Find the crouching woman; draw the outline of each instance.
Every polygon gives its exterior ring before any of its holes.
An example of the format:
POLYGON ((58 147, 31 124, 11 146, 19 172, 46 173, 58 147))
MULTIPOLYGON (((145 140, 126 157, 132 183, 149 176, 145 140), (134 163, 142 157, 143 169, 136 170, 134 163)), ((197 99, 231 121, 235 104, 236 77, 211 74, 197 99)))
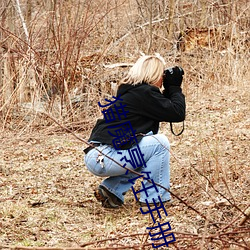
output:
POLYGON ((129 71, 119 86, 116 96, 105 104, 99 102, 99 106, 105 107, 102 119, 97 120, 89 139, 91 146, 85 149, 85 163, 89 171, 97 176, 105 177, 95 191, 95 196, 102 206, 108 208, 118 208, 124 204, 124 197, 126 193, 133 185, 138 175, 126 169, 130 169, 146 176, 142 181, 141 190, 135 193, 136 198, 140 203, 141 207, 145 204, 151 204, 170 201, 170 194, 166 189, 170 189, 170 163, 169 142, 166 136, 158 133, 160 122, 182 122, 185 118, 185 97, 182 92, 181 85, 184 72, 180 66, 165 70, 164 67, 164 59, 156 55, 146 55, 139 58, 134 65, 129 71), (165 188, 160 187, 155 184, 156 182, 165 188))

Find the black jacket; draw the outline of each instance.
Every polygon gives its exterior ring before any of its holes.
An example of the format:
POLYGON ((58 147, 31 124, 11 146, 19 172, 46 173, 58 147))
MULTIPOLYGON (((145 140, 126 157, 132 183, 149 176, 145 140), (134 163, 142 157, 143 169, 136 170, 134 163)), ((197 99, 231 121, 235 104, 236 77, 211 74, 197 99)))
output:
MULTIPOLYGON (((157 87, 144 83, 136 85, 123 84, 119 86, 116 97, 120 95, 119 100, 107 107, 114 116, 112 120, 107 118, 105 119, 98 119, 96 124, 92 131, 89 141, 97 141, 106 144, 111 145, 114 138, 112 135, 115 134, 117 129, 122 123, 130 121, 132 127, 136 134, 141 133, 145 134, 151 131, 155 134, 158 132, 159 126, 159 122, 163 121, 168 122, 182 122, 185 118, 185 98, 180 87, 174 86, 170 86, 168 90, 161 93, 157 87), (120 105, 125 106, 124 109, 126 113, 125 115, 120 107, 120 105)), ((104 101, 100 101, 101 104, 109 104, 104 101)))

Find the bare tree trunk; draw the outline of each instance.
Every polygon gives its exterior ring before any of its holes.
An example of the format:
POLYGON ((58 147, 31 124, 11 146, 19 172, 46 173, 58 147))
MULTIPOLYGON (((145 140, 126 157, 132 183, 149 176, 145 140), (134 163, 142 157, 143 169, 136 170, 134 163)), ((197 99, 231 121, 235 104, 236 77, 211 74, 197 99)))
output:
MULTIPOLYGON (((14 89, 14 84, 13 80, 14 76, 13 71, 13 66, 11 62, 11 52, 10 54, 11 47, 11 43, 10 39, 8 39, 4 31, 0 30, 0 40, 3 41, 1 50, 3 51, 1 60, 0 61, 0 72, 1 70, 0 79, 0 87, 2 90, 1 107, 0 107, 4 115, 8 111, 9 107, 8 108, 14 89)), ((13 21, 14 17, 14 10, 10 3, 4 0, 0 0, 1 12, 1 23, 2 27, 3 27, 14 33, 15 29, 13 21)))
MULTIPOLYGON (((31 47, 30 35, 27 26, 20 4, 19 0, 13 0, 17 13, 21 21, 21 22, 25 36, 25 38, 27 45, 27 53, 28 61, 26 60, 20 64, 20 71, 21 75, 19 83, 18 94, 20 104, 21 103, 26 102, 30 102, 34 103, 39 95, 38 96, 38 91, 36 79, 36 73, 35 68, 36 68, 35 64, 36 64, 34 57, 34 53, 31 47)), ((28 13, 29 11, 30 5, 30 1, 29 0, 28 9, 28 13)))
MULTIPOLYGON (((231 6, 232 4, 231 9, 230 18, 231 20, 236 20, 237 18, 237 6, 235 1, 232 1, 231 6)), ((237 33, 237 23, 234 21, 232 22, 231 23, 232 26, 231 31, 231 37, 230 42, 231 46, 233 44, 233 40, 237 33)))
POLYGON ((26 12, 25 17, 27 25, 28 30, 30 31, 31 25, 30 26, 31 22, 31 19, 32 15, 31 17, 32 11, 32 1, 30 0, 26 0, 26 7, 27 5, 26 10, 26 12))
POLYGON ((8 51, 6 54, 5 52, 3 63, 3 84, 3 96, 2 94, 3 100, 3 104, 4 110, 6 110, 6 106, 7 108, 14 90, 13 81, 13 73, 11 61, 11 55, 8 51))
MULTIPOLYGON (((0 47, 0 56, 1 54, 0 61, 0 96, 2 96, 2 98, 0 98, 0 105, 1 105, 0 107, 2 107, 3 103, 3 95, 2 91, 3 85, 4 84, 3 81, 3 76, 4 78, 3 71, 4 64, 3 61, 3 49, 4 48, 0 47)), ((4 27, 3 22, 4 24, 4 19, 7 18, 3 15, 3 11, 4 12, 6 11, 3 0, 0 0, 0 6, 1 18, 2 16, 1 21, 1 26, 4 27)), ((0 41, 4 41, 4 35, 2 30, 0 28, 0 41)))
POLYGON ((184 9, 183 11, 183 6, 181 6, 181 5, 178 1, 177 3, 177 12, 180 16, 178 25, 179 25, 179 29, 182 33, 184 31, 185 27, 185 22, 183 14, 184 9))
POLYGON ((206 27, 207 25, 206 19, 207 15, 207 0, 202 0, 201 3, 201 9, 202 9, 200 22, 200 26, 202 27, 206 27))
POLYGON ((153 0, 149 0, 148 4, 149 18, 149 38, 148 53, 149 55, 151 52, 152 43, 153 35, 153 29, 152 25, 153 13, 152 14, 153 8, 153 0))
POLYGON ((168 32, 168 38, 170 42, 171 42, 173 38, 174 28, 174 21, 175 5, 175 1, 173 0, 169 0, 169 17, 168 32))
POLYGON ((30 47, 30 43, 29 34, 25 20, 22 12, 19 0, 15 0, 15 2, 13 2, 17 11, 17 13, 19 16, 21 21, 25 36, 25 38, 29 47, 30 47))

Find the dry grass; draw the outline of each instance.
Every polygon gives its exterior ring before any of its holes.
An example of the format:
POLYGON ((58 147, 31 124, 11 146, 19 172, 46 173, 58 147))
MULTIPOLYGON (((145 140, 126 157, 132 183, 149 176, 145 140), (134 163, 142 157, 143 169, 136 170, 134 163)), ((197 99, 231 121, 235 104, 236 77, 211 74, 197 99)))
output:
MULTIPOLYGON (((132 193, 128 194, 125 207, 117 211, 104 210, 95 200, 93 194, 93 189, 100 182, 100 178, 91 175, 86 169, 82 161, 82 144, 69 134, 48 134, 49 129, 43 129, 40 133, 24 134, 9 132, 2 136, 1 148, 2 156, 0 173, 1 177, 0 215, 1 231, 0 241, 5 245, 73 247, 109 238, 115 238, 126 235, 130 236, 116 241, 107 241, 100 243, 92 244, 91 247, 115 247, 114 242, 121 246, 133 246, 145 243, 145 237, 131 235, 147 232, 146 228, 151 221, 148 217, 140 214, 139 208, 134 202, 132 193)), ((225 86, 220 87, 220 93, 215 85, 197 96, 197 87, 191 86, 187 98, 188 110, 185 133, 179 138, 172 136, 169 131, 167 123, 162 125, 161 131, 169 136, 172 146, 171 177, 172 191, 187 202, 210 220, 218 225, 219 229, 175 199, 173 207, 167 208, 168 218, 175 232, 187 232, 205 237, 193 241, 189 238, 176 234, 177 238, 176 247, 180 249, 207 249, 211 248, 226 249, 227 243, 219 241, 211 242, 205 236, 218 234, 222 228, 239 218, 222 233, 240 230, 246 232, 235 236, 230 240, 235 241, 242 245, 249 244, 249 220, 240 229, 239 222, 243 216, 236 206, 243 212, 249 205, 249 104, 249 93, 247 85, 225 86)), ((87 139, 89 130, 79 134, 87 139)), ((244 249, 239 247, 228 244, 229 249, 244 249)), ((225 236, 225 241, 230 241, 225 236)))
MULTIPOLYGON (((149 11, 144 0, 138 8, 139 1, 126 1, 99 1, 85 1, 85 6, 75 4, 69 0, 65 6, 58 4, 56 14, 46 9, 45 1, 35 7, 29 26, 33 52, 28 51, 21 32, 21 25, 16 18, 14 28, 8 26, 13 20, 2 20, 1 32, 2 46, 0 66, 1 117, 0 160, 0 248, 7 249, 11 246, 34 247, 74 247, 114 249, 152 249, 146 228, 150 226, 151 218, 141 214, 132 193, 128 193, 125 206, 118 210, 105 210, 95 201, 93 190, 102 180, 90 174, 83 163, 82 142, 68 134, 50 120, 40 115, 40 111, 46 111, 86 140, 97 118, 101 115, 97 102, 114 94, 117 81, 127 69, 119 68, 110 69, 103 66, 114 63, 132 63, 138 56, 140 51, 148 51, 149 11), (29 79, 35 71, 36 79, 29 79), (83 14, 77 12, 77 5, 83 14), (84 8, 89 10, 86 14, 84 8)), ((153 14, 152 51, 160 52, 167 60, 167 66, 181 65, 185 71, 184 91, 187 99, 187 114, 184 135, 174 138, 165 122, 161 126, 161 132, 167 135, 171 143, 171 191, 189 204, 196 212, 174 197, 172 206, 167 208, 168 218, 178 240, 169 249, 250 249, 249 220, 240 226, 244 211, 249 207, 249 130, 250 126, 249 93, 249 36, 247 15, 249 7, 248 1, 241 1, 223 4, 219 1, 205 5, 179 1, 174 18, 175 35, 174 42, 166 40, 167 29, 164 20, 168 6, 156 1, 152 5, 153 14), (216 30, 218 37, 210 43, 209 31, 199 38, 204 46, 186 46, 186 51, 178 51, 173 48, 179 33, 187 27, 200 29, 201 23, 210 29, 216 30)))

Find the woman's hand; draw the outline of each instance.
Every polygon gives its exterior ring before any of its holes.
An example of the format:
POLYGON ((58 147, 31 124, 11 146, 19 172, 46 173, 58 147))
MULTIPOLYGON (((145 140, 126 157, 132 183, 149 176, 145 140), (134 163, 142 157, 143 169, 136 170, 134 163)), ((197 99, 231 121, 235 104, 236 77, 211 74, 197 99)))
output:
POLYGON ((176 86, 180 87, 183 79, 184 71, 181 67, 175 66, 175 67, 164 70, 163 79, 163 85, 165 89, 168 89, 169 86, 176 86))

